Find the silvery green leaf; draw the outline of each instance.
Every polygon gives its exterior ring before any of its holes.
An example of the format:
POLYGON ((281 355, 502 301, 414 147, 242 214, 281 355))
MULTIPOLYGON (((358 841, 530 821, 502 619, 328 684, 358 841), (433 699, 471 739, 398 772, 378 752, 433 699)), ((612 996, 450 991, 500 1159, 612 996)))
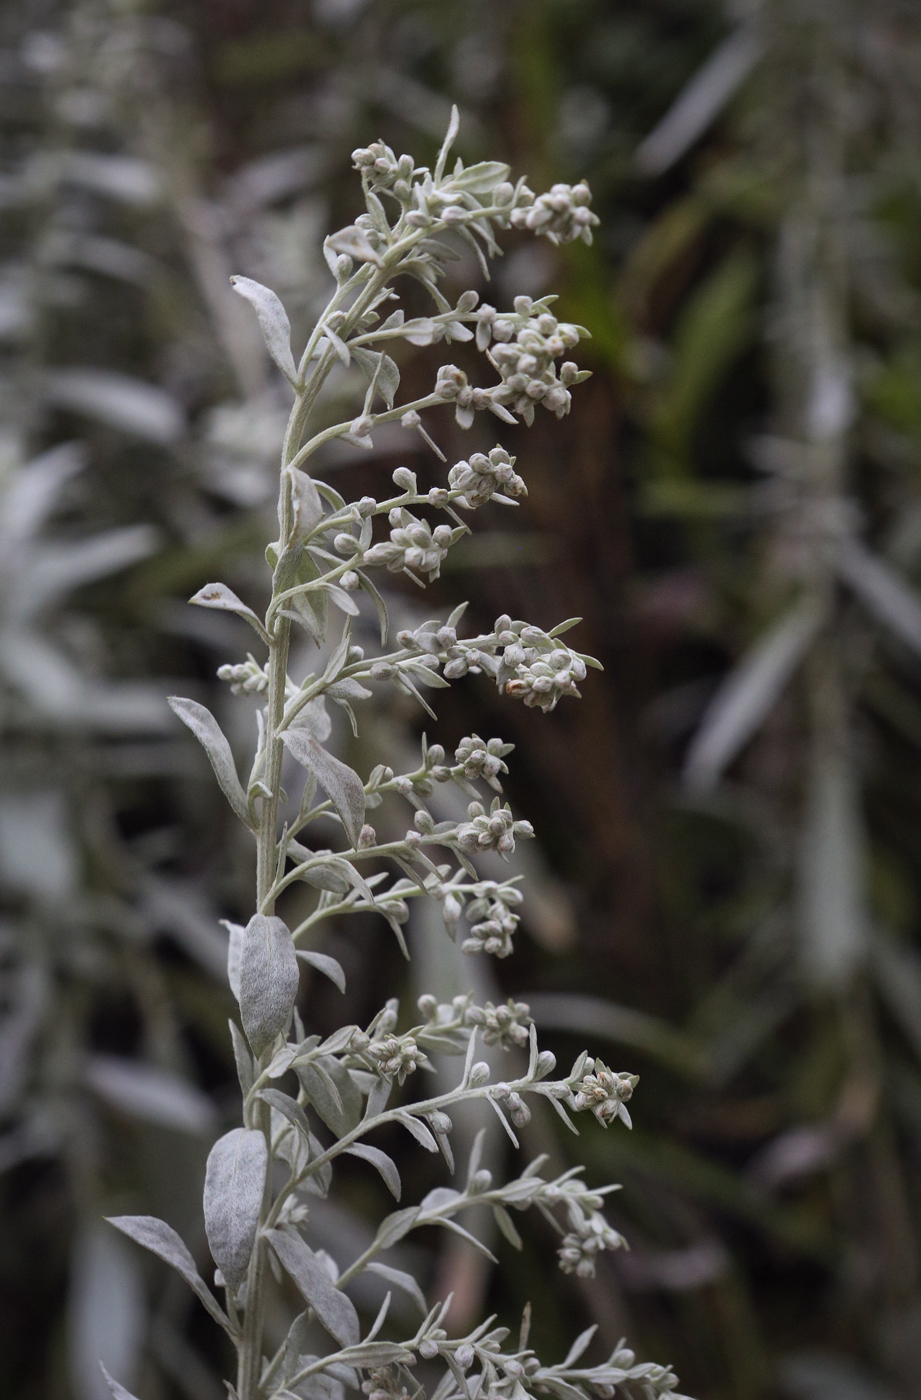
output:
POLYGON ((423 1316, 427 1315, 428 1309, 424 1295, 417 1281, 411 1274, 376 1261, 372 1261, 365 1266, 367 1270, 380 1276, 409 1294, 418 1305, 423 1316))
POLYGON ((229 1024, 233 1048, 234 1058, 241 1090, 244 1095, 248 1094, 254 1083, 255 1075, 252 1057, 243 1035, 239 1028, 233 1020, 229 1020, 229 1024))
POLYGON ((243 1026, 251 1046, 258 1057, 288 1027, 297 995, 299 972, 292 934, 282 920, 276 917, 255 914, 244 930, 240 967, 240 1003, 243 1026))
POLYGON ((360 1326, 357 1312, 350 1299, 336 1287, 305 1241, 297 1233, 273 1229, 266 1231, 266 1235, 280 1261, 323 1326, 342 1347, 356 1346, 360 1339, 360 1326))
POLYGON ((368 1094, 364 1117, 368 1119, 375 1117, 385 1109, 393 1088, 392 1081, 384 1077, 377 1077, 368 1094))
MULTIPOLYGON (((324 324, 324 334, 344 367, 348 368, 351 361, 350 349, 334 330, 324 324)), ((347 439, 355 441, 351 434, 346 434, 347 439)), ((357 440, 363 445, 364 440, 357 440)))
POLYGON ((305 731, 288 729, 280 737, 295 759, 312 773, 329 798, 340 818, 352 848, 357 848, 359 836, 365 815, 365 799, 364 786, 358 774, 345 764, 331 755, 305 731))
POLYGON ((363 1102, 361 1094, 346 1068, 333 1056, 323 1056, 308 1064, 295 1066, 297 1075, 310 1102, 321 1119, 337 1137, 342 1137, 356 1127, 361 1118, 363 1102))
POLYGON ((353 678, 345 678, 331 684, 325 693, 334 700, 357 700, 371 698, 373 693, 353 678))
POLYGON ((509 167, 501 162, 491 161, 484 161, 454 173, 451 178, 452 188, 463 190, 469 193, 488 193, 498 185, 508 180, 509 167))
POLYGON ((118 1217, 107 1217, 108 1223, 177 1270, 197 1295, 213 1318, 228 1331, 232 1330, 229 1320, 200 1275, 190 1252, 176 1231, 163 1221, 151 1216, 122 1216, 118 1217))
POLYGON ((460 123, 459 111, 457 105, 453 104, 451 110, 449 125, 442 145, 439 152, 433 173, 433 177, 436 183, 442 179, 447 158, 458 132, 460 123))
POLYGON ((95 1093, 121 1112, 174 1130, 196 1134, 207 1132, 213 1125, 215 1112, 211 1099, 193 1084, 159 1067, 123 1057, 98 1054, 87 1057, 85 1079, 95 1093))
POLYGON ((324 859, 314 861, 302 871, 300 878, 313 887, 325 890, 337 895, 344 895, 349 890, 349 882, 340 871, 332 860, 324 859))
POLYGON ((221 788, 236 813, 248 826, 253 825, 245 794, 239 780, 230 746, 215 718, 206 707, 193 700, 174 696, 168 698, 168 703, 175 714, 189 728, 205 749, 221 788))
POLYGON ((305 1144, 309 1144, 311 1135, 309 1125, 305 1113, 296 1100, 278 1090, 272 1089, 264 1089, 259 1091, 258 1097, 267 1103, 286 1119, 297 1131, 302 1138, 305 1144))
POLYGON ((337 253, 345 255, 361 262, 369 262, 378 267, 382 266, 381 259, 364 232, 355 225, 350 225, 335 233, 326 240, 325 245, 337 253))
POLYGON ((690 787, 700 791, 712 789, 722 773, 763 722, 807 651, 821 624, 821 614, 809 599, 790 609, 746 654, 722 683, 707 708, 686 759, 685 778, 690 787))
POLYGON ((324 591, 340 610, 350 616, 358 616, 360 611, 358 605, 349 593, 345 590, 332 583, 323 584, 324 591))
POLYGON ((228 920, 221 920, 222 925, 228 930, 227 961, 227 975, 230 988, 236 1000, 240 1001, 240 968, 244 931, 244 927, 228 920))
POLYGON ((297 369, 292 353, 290 340, 291 332, 290 321, 280 299, 274 291, 247 277, 235 275, 230 280, 234 290, 251 304, 255 311, 266 346, 273 361, 293 386, 297 380, 297 369))
POLYGON ((396 1166, 390 1157, 383 1151, 367 1144, 358 1143, 344 1150, 346 1154, 355 1156, 371 1164, 378 1171, 394 1198, 399 1202, 401 1195, 401 1182, 399 1173, 396 1166))
POLYGON ((422 1212, 420 1206, 412 1206, 393 1213, 388 1216, 381 1222, 374 1240, 376 1250, 382 1250, 387 1249, 404 1237, 414 1226, 422 1212))
POLYGON ((204 1193, 205 1228, 211 1253, 227 1284, 235 1292, 244 1281, 255 1241, 264 1194, 267 1168, 267 1143, 260 1130, 239 1128, 229 1132, 216 1142, 207 1159, 204 1193))
POLYGON ((523 1241, 508 1212, 502 1205, 493 1205, 493 1213, 500 1230, 504 1237, 518 1250, 523 1249, 523 1241))
POLYGON ((265 641, 268 635, 262 623, 254 611, 242 602, 228 586, 220 582, 207 584, 189 599, 190 604, 213 609, 232 612, 247 620, 265 641))
POLYGON ((336 959, 330 956, 309 950, 297 949, 297 956, 302 960, 319 971, 333 982, 341 993, 346 993, 346 982, 345 975, 341 966, 336 959))
POLYGON ((563 1363, 563 1368, 570 1368, 584 1353, 598 1329, 598 1324, 593 1324, 582 1332, 573 1343, 563 1363))
POLYGON ((429 318, 414 318, 404 324, 401 330, 401 334, 411 345, 423 347, 431 345, 441 328, 436 322, 429 318))
POLYGON ((810 775, 800 855, 800 912, 804 966, 816 986, 843 986, 863 957, 867 946, 869 922, 866 901, 867 850, 856 778, 844 754, 830 753, 819 756, 810 775))
MULTIPOLYGON (((290 724, 290 728, 300 728, 308 730, 319 743, 324 744, 329 737, 332 729, 332 723, 325 704, 325 696, 321 694, 312 700, 300 710, 290 724)), ((314 780, 314 792, 316 786, 314 780)))
POLYGON ((841 541, 837 561, 840 574, 867 609, 871 612, 902 641, 917 653, 921 653, 921 599, 903 578, 887 563, 855 539, 841 541))
POLYGON ((431 1152, 437 1153, 439 1149, 435 1137, 421 1121, 410 1113, 403 1111, 399 1111, 396 1116, 398 1121, 406 1128, 419 1144, 431 1152))
POLYGON ((386 646, 389 628, 389 618, 386 603, 370 578, 363 571, 357 571, 361 587, 372 598, 378 613, 381 641, 381 647, 386 646))
POLYGON ((324 513, 321 497, 311 477, 305 472, 297 468, 289 467, 287 471, 290 487, 293 520, 292 543, 302 543, 322 520, 324 513))
POLYGON ((48 399, 58 407, 90 417, 107 425, 162 446, 169 446, 178 440, 185 430, 185 419, 181 407, 171 395, 159 387, 117 372, 99 369, 74 368, 57 370, 48 375, 46 390, 48 399))
POLYGON ((137 1398, 122 1385, 112 1377, 102 1361, 99 1361, 99 1367, 111 1393, 115 1400, 137 1400, 137 1398))
POLYGON ((118 1372, 132 1378, 137 1370, 146 1325, 144 1288, 137 1255, 99 1219, 78 1228, 72 1253, 67 1310, 67 1355, 71 1394, 78 1400, 108 1400, 107 1388, 99 1369, 100 1359, 118 1372))
MULTIPOLYGON (((400 375, 398 367, 391 357, 381 352, 353 346, 351 350, 352 356, 364 373, 370 384, 376 380, 376 385, 389 409, 393 408, 394 400, 400 384, 400 375)), ((393 317, 379 329, 384 331, 393 319, 393 317)), ((394 325, 402 325, 402 314, 400 320, 394 325)))

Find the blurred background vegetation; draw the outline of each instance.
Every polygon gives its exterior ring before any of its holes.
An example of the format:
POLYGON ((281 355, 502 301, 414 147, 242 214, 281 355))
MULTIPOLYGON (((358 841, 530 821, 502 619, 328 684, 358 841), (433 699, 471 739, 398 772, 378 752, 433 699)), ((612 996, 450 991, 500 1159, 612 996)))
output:
MULTIPOLYGON (((471 731, 516 742, 508 791, 540 838, 527 863, 526 932, 511 960, 486 970, 456 963, 439 929, 415 926, 418 987, 373 923, 334 948, 349 973, 348 999, 310 985, 302 1008, 319 1028, 375 1010, 381 976, 405 996, 457 990, 460 976, 529 1001, 545 1041, 564 1057, 588 1042, 617 1068, 640 1072, 634 1127, 559 1141, 552 1124, 536 1122, 525 1147, 625 1182, 610 1214, 633 1244, 584 1285, 545 1266, 552 1242, 528 1221, 522 1255, 500 1240, 501 1276, 438 1239, 411 1261, 438 1290, 455 1289, 457 1322, 484 1307, 511 1321, 530 1297, 548 1359, 588 1322, 675 1368, 699 1400, 911 1400, 921 1363, 921 21, 914 0, 466 0, 18 0, 0 12, 0 1394, 20 1400, 102 1400, 97 1356, 150 1400, 218 1400, 224 1356, 183 1290, 99 1224, 103 1211, 154 1211, 196 1239, 203 1160, 220 1125, 236 1121, 221 917, 247 917, 252 856, 162 699, 174 687, 205 699, 238 738, 249 718, 216 692, 216 665, 246 651, 233 619, 185 610, 187 595, 217 576, 257 603, 285 401, 228 275, 240 271, 278 290, 300 336, 327 281, 319 243, 358 208, 349 152, 372 139, 431 155, 457 100, 464 158, 504 158, 536 188, 587 176, 603 226, 592 249, 511 246, 488 291, 465 264, 457 278, 497 301, 559 289, 561 314, 590 328, 589 381, 565 423, 503 433, 531 490, 515 519, 494 510, 438 586, 439 606, 470 596, 475 622, 508 611, 546 626, 580 614, 579 646, 604 660, 581 702, 546 717, 502 704, 488 685, 457 687, 441 703, 436 737, 447 747, 471 731)), ((435 460, 382 435, 376 457, 325 462, 358 494, 404 461, 435 483, 435 460)), ((348 1252, 379 1204, 357 1177, 316 1225, 348 1252)), ((416 743, 422 719, 409 708, 377 713, 368 735, 393 750, 416 743)), ((490 444, 439 425, 449 461, 490 444)), ((408 392, 431 377, 423 358, 401 365, 408 392)))

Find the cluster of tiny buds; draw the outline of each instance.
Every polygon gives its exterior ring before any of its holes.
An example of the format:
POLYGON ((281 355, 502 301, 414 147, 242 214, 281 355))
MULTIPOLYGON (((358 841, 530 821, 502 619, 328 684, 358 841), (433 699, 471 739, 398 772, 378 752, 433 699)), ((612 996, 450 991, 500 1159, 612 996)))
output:
POLYGON ((218 678, 230 683, 232 692, 236 694, 243 693, 260 693, 267 689, 269 682, 266 672, 249 653, 246 662, 238 664, 225 664, 219 667, 217 673, 218 678))
MULTIPOLYGON (((434 527, 412 515, 405 507, 395 507, 389 512, 390 540, 372 546, 364 553, 363 562, 368 565, 385 565, 390 572, 399 572, 406 569, 426 574, 431 582, 439 576, 441 565, 450 547, 463 532, 442 524, 434 527)), ((355 552, 359 546, 353 535, 341 534, 336 536, 334 543, 339 552, 355 552)))
POLYGON ((580 1221, 577 1228, 564 1236, 558 1251, 559 1266, 565 1274, 576 1273, 578 1277, 589 1278, 595 1275, 597 1255, 601 1252, 623 1247, 625 1242, 622 1236, 610 1226, 600 1213, 596 1212, 580 1221))
POLYGON ((369 1400, 410 1400, 409 1392, 399 1379, 393 1367, 386 1366, 369 1371, 369 1378, 362 1383, 361 1389, 369 1400))
MULTIPOLYGON (((482 882, 480 895, 470 904, 466 912, 468 921, 471 926, 469 935, 461 945, 462 952, 469 955, 483 953, 500 958, 508 957, 513 950, 512 938, 519 922, 519 916, 511 911, 523 902, 523 897, 518 889, 512 885, 501 886, 493 882, 482 882)), ((450 926, 454 911, 445 909, 447 898, 442 906, 446 923, 450 926)))
POLYGON ((545 236, 555 243, 566 243, 580 238, 588 244, 592 244, 592 229, 599 224, 599 218, 590 210, 591 190, 584 179, 574 186, 561 183, 553 185, 550 191, 537 197, 530 206, 516 208, 511 215, 512 226, 545 236))
POLYGON ((455 752, 455 764, 463 768, 463 775, 466 780, 473 781, 481 778, 496 790, 501 792, 501 785, 498 780, 498 773, 508 773, 507 765, 503 761, 503 756, 513 749, 513 745, 505 744, 497 737, 484 742, 478 735, 474 734, 462 739, 455 752))
POLYGON ((482 1038, 485 1044, 499 1044, 504 1050, 515 1046, 521 1047, 528 1043, 531 1020, 529 1004, 514 1001, 510 998, 504 1005, 496 1006, 488 1001, 483 1008, 471 1007, 468 1013, 471 1023, 482 1027, 482 1038))
POLYGON ((488 814, 481 803, 473 802, 468 805, 467 811, 468 821, 457 826, 455 839, 459 847, 466 852, 471 853, 492 850, 506 858, 514 852, 517 838, 526 839, 534 837, 532 824, 525 820, 515 820, 508 805, 502 806, 499 799, 494 798, 488 814))
POLYGON ((397 158, 392 149, 379 140, 366 148, 359 148, 352 152, 353 165, 370 181, 373 188, 390 191, 401 201, 408 199, 411 193, 411 183, 415 168, 413 158, 406 154, 397 158))
POLYGON ((585 1062, 585 1074, 573 1094, 571 1105, 575 1111, 590 1110, 602 1126, 606 1127, 618 1117, 628 1126, 633 1126, 625 1103, 631 1098, 638 1079, 637 1075, 619 1073, 607 1068, 600 1059, 594 1061, 590 1059, 585 1062))
POLYGON ((451 489, 463 492, 460 503, 471 509, 484 505, 499 492, 499 500, 518 499, 528 494, 524 480, 514 471, 515 458, 500 446, 496 446, 487 454, 473 453, 468 460, 457 463, 450 469, 448 478, 451 489))
POLYGON ((513 622, 508 615, 504 615, 495 622, 496 643, 503 648, 496 680, 509 696, 523 699, 526 706, 537 707, 546 712, 553 709, 564 695, 580 696, 576 683, 585 679, 586 663, 558 639, 549 637, 542 629, 518 621, 513 622))

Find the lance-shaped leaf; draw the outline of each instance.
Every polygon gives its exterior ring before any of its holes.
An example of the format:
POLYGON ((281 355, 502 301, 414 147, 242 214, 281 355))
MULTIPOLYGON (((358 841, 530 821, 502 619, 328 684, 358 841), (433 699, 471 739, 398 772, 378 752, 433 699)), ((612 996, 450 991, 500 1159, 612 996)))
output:
POLYGON ((837 561, 840 574, 866 608, 917 654, 921 654, 921 599, 890 565, 867 549, 857 540, 849 539, 841 543, 837 561))
POLYGON ((136 1397, 110 1375, 104 1364, 100 1361, 99 1365, 107 1384, 115 1400, 138 1400, 136 1397))
POLYGON ((107 1218, 109 1224, 177 1270, 197 1295, 213 1318, 228 1331, 233 1331, 229 1320, 200 1275, 190 1252, 178 1233, 163 1221, 151 1216, 121 1216, 107 1218))
POLYGON ((375 1261, 365 1266, 367 1270, 380 1276, 409 1294, 418 1305, 423 1316, 427 1316, 428 1308, 422 1290, 415 1278, 410 1274, 383 1263, 375 1261))
POLYGON ((219 582, 207 584, 188 601, 193 605, 232 612, 248 621, 267 644, 269 638, 264 626, 254 611, 242 602, 227 585, 219 582))
POLYGON ((508 179, 509 167, 503 163, 492 161, 485 161, 463 169, 455 170, 451 178, 452 188, 464 190, 469 193, 486 193, 492 191, 498 185, 508 179))
POLYGON ((308 474, 297 468, 289 467, 287 471, 292 508, 293 526, 290 543, 301 544, 322 520, 324 513, 321 497, 312 479, 308 474))
POLYGON ((277 1035, 287 1030, 298 990, 299 971, 292 935, 282 920, 276 917, 256 914, 249 922, 244 931, 240 962, 240 1003, 243 1026, 253 1051, 258 1055, 272 1043, 277 1035))
POLYGON ((344 1150, 346 1155, 352 1155, 366 1161, 376 1168, 395 1199, 399 1202, 401 1195, 401 1180, 397 1167, 390 1157, 380 1149, 367 1144, 358 1143, 344 1150))
POLYGON ((334 1285, 328 1274, 304 1240, 297 1233, 273 1229, 266 1231, 266 1235, 281 1263, 315 1313, 320 1322, 342 1347, 356 1346, 360 1338, 360 1327, 357 1313, 350 1299, 334 1285))
POLYGON ((370 350, 362 347, 351 347, 351 355, 362 370, 369 382, 375 385, 386 403, 388 408, 392 409, 400 381, 399 369, 391 357, 382 352, 370 350))
POLYGON ((334 957, 309 950, 297 950, 297 956, 302 960, 330 979, 342 994, 346 992, 346 981, 344 972, 338 961, 334 957))
POLYGON ((820 625, 821 613, 808 599, 790 610, 751 649, 723 682, 707 708, 686 759, 685 778, 689 786, 699 791, 709 790, 715 785, 722 773, 763 722, 804 656, 820 625))
POLYGON ((354 225, 349 225, 327 238, 325 245, 338 254, 343 254, 358 261, 371 263, 379 267, 382 265, 380 257, 363 230, 354 225))
POLYGON ((311 772, 328 796, 340 818, 352 847, 357 848, 361 829, 365 816, 365 797, 364 786, 358 774, 347 765, 332 756, 306 730, 290 729, 280 736, 295 759, 311 772))
POLYGON ((206 1234, 212 1255, 228 1286, 235 1292, 245 1279, 256 1236, 265 1187, 268 1155, 265 1137, 259 1130, 238 1128, 226 1134, 216 1142, 207 1159, 203 1202, 206 1234))
POLYGON ((252 305, 256 313, 266 346, 272 359, 291 384, 296 384, 297 371, 290 344, 291 329, 289 319, 280 299, 274 291, 251 279, 237 275, 230 278, 234 290, 252 305))
POLYGON ((205 749, 221 788, 236 813, 249 827, 253 824, 242 785, 239 780, 229 743, 214 717, 206 707, 190 699, 173 696, 168 698, 169 706, 181 721, 189 728, 205 749))

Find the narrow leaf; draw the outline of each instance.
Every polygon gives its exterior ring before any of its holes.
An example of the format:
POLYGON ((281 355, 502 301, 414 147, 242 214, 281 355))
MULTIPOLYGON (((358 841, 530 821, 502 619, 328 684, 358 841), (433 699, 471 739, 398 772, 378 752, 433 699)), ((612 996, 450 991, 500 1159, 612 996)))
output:
POLYGON ((397 1167, 389 1156, 378 1148, 365 1144, 358 1143, 346 1149, 344 1154, 355 1156, 373 1165, 379 1173, 395 1199, 399 1202, 401 1195, 401 1180, 397 1167))
POLYGON ((277 1035, 286 1031, 291 1017, 298 989, 299 975, 296 953, 290 931, 281 919, 257 914, 250 920, 244 932, 240 968, 240 1003, 243 1026, 254 1052, 258 1055, 272 1043, 277 1035))
POLYGON ((360 1325, 356 1310, 350 1299, 336 1287, 305 1241, 296 1233, 274 1229, 266 1231, 266 1235, 280 1261, 323 1326, 342 1347, 356 1346, 360 1339, 360 1325))
POLYGON ((290 344, 291 329, 289 319, 279 298, 275 292, 255 281, 246 277, 237 275, 230 278, 234 290, 248 301, 254 308, 266 346, 272 359, 293 386, 297 380, 297 371, 290 344))
POLYGON ((245 824, 252 827, 252 819, 247 805, 246 796, 238 777, 230 746, 214 717, 206 707, 192 700, 178 697, 169 697, 168 702, 174 713, 189 728, 205 749, 221 788, 236 813, 245 824))
POLYGON ((508 1212, 502 1205, 494 1205, 493 1210, 496 1221, 503 1236, 518 1250, 523 1249, 523 1241, 508 1212))
POLYGON ((303 961, 328 977, 337 987, 340 992, 344 994, 346 990, 346 982, 345 975, 341 966, 336 959, 331 956, 308 950, 297 950, 297 956, 303 961))
POLYGON ((244 1281, 255 1241, 265 1187, 267 1167, 267 1147, 265 1137, 260 1130, 239 1128, 226 1134, 216 1142, 207 1159, 204 1193, 205 1228, 211 1253, 229 1287, 235 1292, 244 1281))
POLYGON ((407 1129, 417 1142, 429 1151, 435 1153, 439 1152, 438 1145, 434 1136, 430 1131, 419 1119, 408 1113, 400 1111, 397 1115, 397 1120, 407 1129))
POLYGON ((360 832, 365 818, 365 799, 364 786, 359 776, 347 765, 332 756, 307 731, 290 729, 281 734, 282 740, 295 759, 312 773, 329 798, 340 818, 352 848, 357 848, 360 832))
POLYGON ((100 1360, 99 1365, 104 1377, 115 1400, 138 1400, 136 1397, 110 1375, 104 1364, 100 1360))
POLYGON ((385 1264, 374 1261, 365 1266, 367 1271, 375 1273, 409 1294, 418 1305, 423 1316, 427 1315, 428 1309, 424 1295, 416 1279, 410 1274, 385 1264))
POLYGON ((108 1223, 176 1269, 197 1295, 213 1318, 228 1331, 232 1331, 229 1320, 201 1277, 190 1252, 178 1233, 163 1221, 151 1216, 122 1216, 118 1217, 107 1217, 108 1223))

